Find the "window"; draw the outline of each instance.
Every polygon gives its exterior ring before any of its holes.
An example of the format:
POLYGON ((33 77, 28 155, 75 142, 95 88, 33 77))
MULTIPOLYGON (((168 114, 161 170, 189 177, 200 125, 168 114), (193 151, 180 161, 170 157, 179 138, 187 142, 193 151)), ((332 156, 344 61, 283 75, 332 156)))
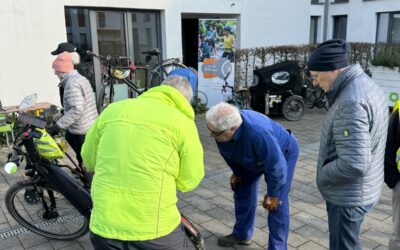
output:
MULTIPOLYGON (((101 55, 107 55, 128 56, 132 58, 135 64, 140 65, 151 64, 155 62, 146 62, 146 55, 140 54, 144 51, 160 47, 160 38, 159 23, 160 21, 159 12, 153 11, 120 10, 116 9, 95 9, 71 7, 66 7, 65 10, 67 41, 75 45, 81 57, 81 65, 85 72, 89 72, 86 76, 97 91, 100 91, 101 85, 101 80, 100 76, 103 69, 97 61, 93 61, 93 58, 87 55, 86 50, 92 50, 101 55)), ((120 88, 115 90, 116 99, 122 99, 129 95, 126 86, 121 84, 120 88)))
POLYGON ((336 0, 331 3, 336 3, 334 4, 339 3, 347 3, 350 1, 348 0, 336 0))
POLYGON ((311 0, 311 4, 324 4, 324 1, 326 0, 311 0))
POLYGON ((346 40, 347 28, 347 15, 343 15, 339 16, 333 16, 334 21, 333 38, 342 39, 346 40))
POLYGON ((386 43, 400 43, 400 12, 388 12, 386 13, 378 13, 377 34, 376 40, 379 44, 379 42, 386 43))
POLYGON ((319 20, 319 16, 311 16, 310 21, 310 36, 309 40, 310 44, 314 44, 318 42, 318 32, 319 20))

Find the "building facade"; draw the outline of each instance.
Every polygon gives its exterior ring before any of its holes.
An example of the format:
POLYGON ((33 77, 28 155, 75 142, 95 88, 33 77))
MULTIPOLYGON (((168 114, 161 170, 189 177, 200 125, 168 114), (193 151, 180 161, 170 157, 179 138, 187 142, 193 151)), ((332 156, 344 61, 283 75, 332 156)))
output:
MULTIPOLYGON (((202 18, 237 19, 236 48, 250 48, 260 46, 303 44, 322 41, 324 5, 312 0, 204 0, 200 1, 188 0, 121 0, 117 1, 107 0, 5 0, 0 2, 0 23, 3 38, 0 44, 1 55, 0 60, 0 100, 4 106, 17 104, 27 95, 37 93, 40 101, 46 101, 59 105, 58 80, 50 66, 55 57, 49 53, 57 48, 57 44, 68 41, 74 44, 81 52, 88 50, 105 55, 109 54, 130 56, 137 65, 145 64, 146 58, 140 52, 157 47, 162 50, 162 58, 178 57, 187 62, 195 55, 189 52, 192 45, 197 46, 197 37, 192 38, 193 30, 196 26, 191 24, 202 18)), ((400 0, 381 0, 371 1, 354 0, 345 2, 336 0, 329 5, 328 18, 328 38, 344 36, 348 41, 371 42, 385 40, 395 42, 400 41, 400 0)), ((98 75, 93 87, 98 91, 100 84, 98 75)), ((82 53, 82 62, 92 62, 82 53)), ((101 67, 94 65, 93 70, 98 73, 101 67)))

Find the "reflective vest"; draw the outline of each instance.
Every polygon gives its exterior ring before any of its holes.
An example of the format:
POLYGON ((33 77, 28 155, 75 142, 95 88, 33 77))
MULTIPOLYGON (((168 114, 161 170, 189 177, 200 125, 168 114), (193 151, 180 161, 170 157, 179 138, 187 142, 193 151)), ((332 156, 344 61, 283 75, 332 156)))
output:
MULTIPOLYGON (((396 161, 398 170, 400 171, 400 148, 398 148, 396 155, 396 161)), ((399 122, 400 120, 400 112, 399 107, 400 109, 400 101, 397 101, 393 108, 393 112, 396 112, 394 111, 399 110, 399 118, 399 122)))
POLYGON ((47 133, 45 129, 41 129, 37 128, 35 129, 39 132, 43 134, 42 135, 38 140, 38 138, 34 138, 34 142, 38 151, 40 156, 46 159, 60 159, 64 157, 64 153, 63 152, 57 144, 55 140, 47 133))

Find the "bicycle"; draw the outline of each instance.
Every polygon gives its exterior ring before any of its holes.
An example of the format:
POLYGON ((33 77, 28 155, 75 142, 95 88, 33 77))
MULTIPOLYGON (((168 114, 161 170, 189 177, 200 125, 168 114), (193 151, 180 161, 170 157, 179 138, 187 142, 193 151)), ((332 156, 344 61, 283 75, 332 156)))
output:
POLYGON ((250 103, 248 99, 249 95, 249 91, 248 88, 241 88, 236 91, 235 92, 234 87, 228 84, 227 80, 228 76, 229 78, 230 72, 225 76, 224 81, 224 85, 222 86, 221 93, 226 93, 226 88, 230 89, 231 93, 231 94, 226 101, 226 102, 231 104, 239 108, 240 109, 251 109, 249 103, 250 103))
POLYGON ((98 55, 90 51, 87 51, 88 54, 99 59, 102 67, 104 68, 101 81, 103 86, 100 91, 97 103, 99 113, 101 113, 108 105, 114 101, 115 95, 115 86, 119 81, 126 84, 128 87, 128 97, 134 97, 135 94, 140 95, 149 88, 160 85, 164 79, 165 79, 169 72, 176 68, 186 68, 186 66, 180 63, 180 59, 176 58, 167 59, 160 62, 161 50, 157 49, 142 52, 142 54, 149 55, 146 58, 146 62, 150 62, 153 56, 157 56, 157 63, 152 66, 147 65, 143 66, 136 66, 131 63, 131 58, 123 56, 106 56, 98 55), (137 79, 136 71, 144 70, 144 87, 139 87, 140 80, 137 79))
MULTIPOLYGON (((56 159, 45 159, 39 152, 35 140, 39 139, 45 134, 44 130, 47 122, 37 117, 22 112, 19 118, 22 124, 26 124, 24 128, 18 135, 14 142, 13 152, 8 154, 7 164, 15 164, 15 168, 21 164, 24 158, 28 167, 25 172, 26 179, 18 181, 7 190, 5 197, 5 201, 6 207, 12 217, 20 224, 32 232, 45 237, 57 240, 68 240, 75 239, 83 235, 89 230, 89 226, 88 222, 90 217, 92 206, 92 202, 85 178, 79 178, 80 182, 61 169, 64 165, 59 164, 56 159), (26 190, 32 191, 35 197, 25 195, 26 190)), ((184 227, 187 236, 198 250, 205 250, 204 241, 198 229, 183 215, 181 215, 181 222, 184 227)), ((65 147, 63 152, 66 152, 65 147)))
POLYGON ((66 166, 59 164, 57 159, 45 158, 40 155, 35 140, 39 140, 45 133, 45 129, 46 121, 34 116, 23 113, 19 118, 22 124, 26 124, 15 140, 12 152, 8 154, 8 162, 15 163, 18 167, 24 159, 26 161, 25 176, 28 178, 18 181, 10 187, 5 196, 5 201, 6 207, 12 217, 20 224, 29 230, 42 236, 58 240, 66 240, 75 239, 81 236, 87 232, 89 227, 88 222, 90 216, 91 202, 90 194, 85 187, 86 176, 79 167, 76 168, 68 167, 72 171, 82 177, 79 182, 65 171, 60 168, 66 166))

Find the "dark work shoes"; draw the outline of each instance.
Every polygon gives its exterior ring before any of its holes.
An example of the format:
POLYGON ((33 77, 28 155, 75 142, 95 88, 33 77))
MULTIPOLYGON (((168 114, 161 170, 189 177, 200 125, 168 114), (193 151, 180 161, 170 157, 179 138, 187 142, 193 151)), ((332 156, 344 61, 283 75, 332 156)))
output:
POLYGON ((235 238, 232 234, 226 236, 218 238, 218 244, 221 246, 232 246, 236 244, 246 246, 250 246, 252 242, 252 240, 251 239, 245 240, 239 240, 235 238))

